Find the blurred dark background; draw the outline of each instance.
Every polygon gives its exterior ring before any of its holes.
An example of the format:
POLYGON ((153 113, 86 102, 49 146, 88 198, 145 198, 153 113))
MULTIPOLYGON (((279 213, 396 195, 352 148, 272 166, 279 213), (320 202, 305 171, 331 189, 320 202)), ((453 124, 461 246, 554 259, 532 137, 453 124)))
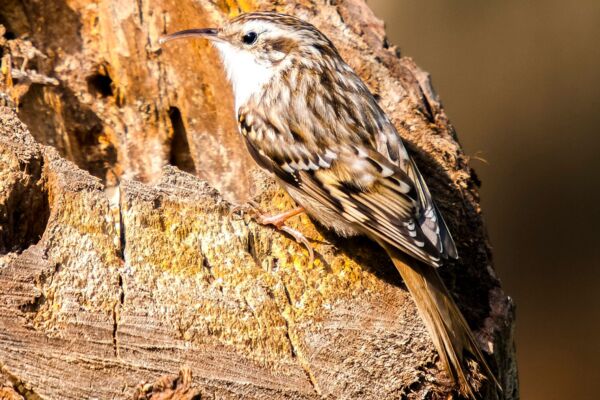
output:
POLYGON ((495 265, 506 292, 515 299, 517 306, 517 350, 520 373, 521 397, 526 400, 577 399, 599 399, 600 393, 600 245, 598 200, 600 195, 600 1, 518 0, 367 0, 374 12, 385 21, 390 42, 400 47, 402 54, 413 57, 420 66, 431 73, 434 85, 468 155, 483 183, 481 190, 484 213, 494 248, 495 265))

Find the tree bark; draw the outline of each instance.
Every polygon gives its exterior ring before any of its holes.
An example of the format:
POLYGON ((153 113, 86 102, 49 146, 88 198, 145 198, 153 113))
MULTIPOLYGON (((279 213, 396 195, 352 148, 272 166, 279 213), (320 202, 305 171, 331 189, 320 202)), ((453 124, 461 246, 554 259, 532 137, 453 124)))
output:
POLYGON ((161 50, 156 43, 161 34, 191 27, 215 26, 239 12, 272 9, 308 19, 331 38, 347 61, 367 83, 397 127, 424 175, 457 242, 460 259, 443 266, 441 273, 474 330, 504 389, 501 394, 484 385, 484 398, 518 399, 518 386, 513 336, 514 306, 495 276, 477 193, 478 182, 425 72, 387 43, 383 26, 361 0, 327 1, 267 1, 80 0, 8 0, 0 4, 0 21, 3 25, 0 110, 0 397, 57 399, 108 398, 315 398, 408 399, 456 397, 411 299, 390 261, 377 246, 363 238, 343 240, 301 216, 290 223, 309 238, 317 255, 311 265, 305 248, 286 235, 259 225, 235 205, 253 199, 264 212, 288 209, 293 202, 250 161, 236 131, 230 90, 215 52, 203 41, 179 42, 161 50), (164 375, 175 375, 182 369, 180 378, 159 378, 164 375))

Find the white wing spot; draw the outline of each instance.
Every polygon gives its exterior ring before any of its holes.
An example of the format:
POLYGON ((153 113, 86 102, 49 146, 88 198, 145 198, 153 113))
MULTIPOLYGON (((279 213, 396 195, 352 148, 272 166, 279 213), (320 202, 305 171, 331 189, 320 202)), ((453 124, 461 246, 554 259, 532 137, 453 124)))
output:
POLYGON ((338 159, 337 158, 337 154, 334 152, 328 149, 325 150, 324 156, 332 160, 338 159))
POLYGON ((320 167, 325 168, 329 168, 331 164, 327 162, 322 158, 319 155, 318 158, 318 163, 320 167))
POLYGON ((385 178, 392 176, 394 173, 395 172, 391 169, 385 166, 382 166, 382 170, 381 175, 385 178))
POLYGON ((285 171, 291 174, 293 174, 295 172, 294 169, 292 169, 288 163, 285 163, 281 165, 281 168, 285 171))

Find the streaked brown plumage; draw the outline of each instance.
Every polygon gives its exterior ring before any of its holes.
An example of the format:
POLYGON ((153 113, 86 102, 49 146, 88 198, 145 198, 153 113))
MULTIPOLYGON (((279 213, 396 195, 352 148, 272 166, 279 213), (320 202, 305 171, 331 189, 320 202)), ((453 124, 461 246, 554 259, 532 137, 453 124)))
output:
POLYGON ((201 36, 210 39, 220 52, 234 89, 239 126, 249 151, 260 166, 274 174, 277 180, 312 217, 343 236, 363 234, 378 242, 389 254, 411 293, 430 333, 447 373, 458 383, 461 393, 475 398, 475 391, 468 379, 470 361, 476 361, 487 377, 496 382, 479 349, 471 331, 435 269, 447 258, 458 258, 455 245, 420 173, 404 147, 398 133, 364 83, 343 60, 330 40, 310 24, 294 17, 272 13, 249 13, 237 17, 220 29, 189 30, 170 35, 165 40, 190 36, 201 36))

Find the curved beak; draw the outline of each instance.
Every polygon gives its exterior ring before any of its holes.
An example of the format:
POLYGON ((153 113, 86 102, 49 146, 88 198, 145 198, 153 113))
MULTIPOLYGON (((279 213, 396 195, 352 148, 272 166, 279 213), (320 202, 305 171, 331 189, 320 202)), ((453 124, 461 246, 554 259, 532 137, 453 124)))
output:
POLYGON ((203 38, 215 41, 222 41, 218 36, 218 29, 214 28, 205 28, 203 29, 191 29, 179 31, 168 35, 163 36, 159 38, 159 44, 163 44, 169 41, 178 39, 189 38, 203 38))

